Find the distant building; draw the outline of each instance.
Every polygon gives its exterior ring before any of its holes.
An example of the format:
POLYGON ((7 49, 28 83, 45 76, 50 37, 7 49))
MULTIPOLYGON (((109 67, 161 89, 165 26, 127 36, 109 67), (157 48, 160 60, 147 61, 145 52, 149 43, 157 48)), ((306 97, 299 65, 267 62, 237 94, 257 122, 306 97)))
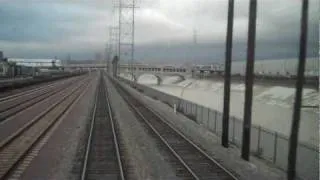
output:
POLYGON ((0 77, 12 77, 16 75, 16 69, 17 71, 15 63, 9 62, 8 63, 7 58, 3 58, 0 62, 0 77))
POLYGON ((10 65, 6 60, 4 57, 3 53, 4 52, 0 51, 0 77, 4 77, 9 75, 10 73, 10 65))
POLYGON ((10 67, 8 63, 4 61, 0 61, 0 77, 5 76, 9 75, 8 74, 9 69, 10 67))
POLYGON ((13 58, 9 58, 8 61, 10 62, 14 62, 18 65, 32 67, 50 68, 57 67, 62 67, 62 63, 61 60, 57 59, 27 59, 13 58))

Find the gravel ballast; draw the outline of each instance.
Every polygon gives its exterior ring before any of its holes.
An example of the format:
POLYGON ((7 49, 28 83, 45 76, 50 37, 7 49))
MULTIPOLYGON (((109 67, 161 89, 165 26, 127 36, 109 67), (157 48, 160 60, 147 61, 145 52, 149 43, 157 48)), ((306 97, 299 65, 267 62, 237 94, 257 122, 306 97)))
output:
POLYGON ((178 179, 176 176, 169 163, 165 160, 163 155, 158 148, 152 137, 150 136, 145 128, 136 118, 134 114, 130 109, 127 104, 117 91, 113 86, 110 81, 106 79, 106 83, 108 88, 111 104, 115 119, 119 127, 121 136, 126 150, 126 158, 129 158, 129 161, 133 168, 134 175, 137 180, 178 179))

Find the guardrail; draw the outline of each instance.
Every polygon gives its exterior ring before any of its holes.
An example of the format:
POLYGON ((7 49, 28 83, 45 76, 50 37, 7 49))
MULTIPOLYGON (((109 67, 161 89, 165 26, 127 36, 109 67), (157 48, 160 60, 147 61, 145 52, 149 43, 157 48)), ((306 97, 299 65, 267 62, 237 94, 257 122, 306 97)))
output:
MULTIPOLYGON (((120 80, 130 85, 134 88, 148 96, 161 101, 172 107, 176 104, 177 106, 177 110, 195 122, 205 127, 210 131, 219 136, 222 136, 222 112, 217 111, 180 98, 175 96, 170 95, 140 84, 134 84, 130 81, 122 78, 120 80)), ((257 157, 267 161, 273 164, 277 167, 285 171, 287 170, 289 141, 288 137, 274 131, 266 129, 260 126, 252 125, 251 130, 251 154, 257 157)), ((297 176, 307 180, 318 179, 319 175, 319 148, 309 144, 303 143, 299 143, 297 153, 297 176)), ((243 121, 235 117, 230 117, 229 128, 229 142, 241 148, 242 138, 243 121)))

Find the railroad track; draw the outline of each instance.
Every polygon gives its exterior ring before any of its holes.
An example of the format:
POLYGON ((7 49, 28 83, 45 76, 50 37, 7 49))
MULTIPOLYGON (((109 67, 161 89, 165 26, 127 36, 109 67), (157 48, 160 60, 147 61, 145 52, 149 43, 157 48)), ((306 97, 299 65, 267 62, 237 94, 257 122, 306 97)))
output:
POLYGON ((134 112, 136 115, 136 117, 148 127, 150 132, 152 132, 154 137, 158 137, 156 141, 162 143, 157 143, 159 146, 159 150, 164 148, 173 155, 174 159, 170 158, 168 160, 176 170, 177 176, 186 179, 191 179, 230 180, 236 180, 237 178, 231 173, 216 161, 207 154, 190 140, 170 124, 158 114, 134 97, 126 90, 116 82, 113 79, 111 80, 120 94, 125 100, 134 112))
POLYGON ((80 95, 88 85, 90 81, 88 78, 84 83, 81 84, 79 83, 73 86, 74 87, 71 91, 66 94, 57 102, 53 104, 44 111, 39 114, 38 116, 31 120, 13 134, 5 139, 0 143, 0 180, 5 179, 9 177, 15 170, 15 169, 33 147, 39 143, 40 139, 46 134, 65 113, 71 106, 80 96, 80 95))
MULTIPOLYGON (((32 94, 36 92, 39 92, 45 89, 56 86, 56 85, 61 83, 61 79, 60 81, 52 82, 49 83, 44 85, 36 85, 32 88, 29 88, 22 92, 15 93, 11 95, 5 95, 5 97, 0 97, 0 103, 2 103, 6 101, 12 100, 20 97, 23 96, 32 94)), ((69 78, 72 79, 74 78, 69 78)))
POLYGON ((97 179, 120 180, 124 180, 125 178, 120 151, 117 133, 112 115, 111 107, 108 99, 106 87, 102 77, 100 77, 100 81, 97 92, 90 128, 83 165, 81 177, 81 180, 93 180, 97 179))
POLYGON ((29 92, 22 94, 17 97, 16 97, 0 102, 0 122, 5 120, 11 116, 32 106, 54 95, 59 93, 69 86, 79 81, 81 79, 71 79, 73 80, 68 80, 65 82, 61 82, 58 84, 53 85, 45 87, 40 90, 29 92))

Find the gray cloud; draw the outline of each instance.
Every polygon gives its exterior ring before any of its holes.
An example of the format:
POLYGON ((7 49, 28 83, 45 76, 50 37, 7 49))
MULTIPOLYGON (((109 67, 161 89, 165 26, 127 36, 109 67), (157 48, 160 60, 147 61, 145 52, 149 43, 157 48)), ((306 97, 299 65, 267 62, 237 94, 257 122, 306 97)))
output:
MULTIPOLYGON (((112 1, 90 0, 92 1, 40 0, 10 1, 1 1, 0 14, 0 21, 2 25, 0 32, 0 47, 7 56, 32 57, 51 57, 56 55, 64 59, 69 52, 74 58, 83 59, 93 58, 94 52, 98 51, 102 52, 106 44, 108 32, 107 27, 113 24, 112 1)), ((203 0, 198 1, 190 0, 154 0, 152 1, 140 1, 136 16, 136 59, 143 61, 190 61, 196 59, 203 62, 224 59, 225 37, 227 10, 227 1, 203 0), (192 47, 193 29, 197 30, 199 45, 191 51, 192 47), (171 43, 170 49, 166 46, 171 43)), ((274 58, 297 57, 299 38, 299 28, 301 1, 283 0, 260 0, 258 4, 258 9, 256 49, 256 58, 274 58)), ((233 56, 236 61, 245 59, 248 19, 248 0, 235 1, 234 50, 233 56)), ((318 13, 319 1, 311 0, 310 5, 309 19, 308 56, 318 56, 319 27, 318 22, 319 17, 318 13)))

